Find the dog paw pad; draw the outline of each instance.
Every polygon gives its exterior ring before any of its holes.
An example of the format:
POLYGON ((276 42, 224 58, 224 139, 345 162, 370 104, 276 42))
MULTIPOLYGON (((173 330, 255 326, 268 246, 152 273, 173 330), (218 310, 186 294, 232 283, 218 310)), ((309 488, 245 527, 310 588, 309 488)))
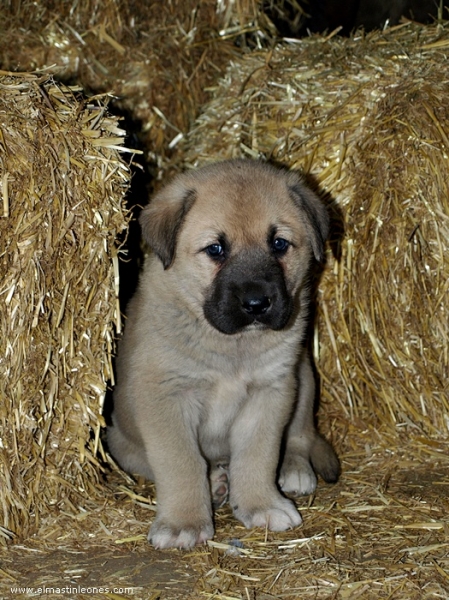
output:
POLYGON ((212 500, 213 508, 216 509, 222 507, 228 501, 229 495, 229 465, 224 463, 225 464, 218 464, 210 471, 210 481, 212 500))

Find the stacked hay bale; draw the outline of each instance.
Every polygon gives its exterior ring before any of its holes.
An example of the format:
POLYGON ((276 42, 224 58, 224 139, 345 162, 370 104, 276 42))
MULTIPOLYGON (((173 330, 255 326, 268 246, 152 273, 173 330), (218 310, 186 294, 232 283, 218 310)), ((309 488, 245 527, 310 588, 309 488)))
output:
POLYGON ((118 298, 116 238, 128 223, 122 204, 129 180, 129 168, 120 155, 124 132, 99 100, 94 98, 85 103, 75 88, 67 88, 45 78, 6 75, 0 72, 0 348, 0 531, 0 542, 14 534, 25 534, 39 525, 41 517, 54 507, 59 510, 70 507, 80 497, 95 494, 95 485, 101 475, 96 455, 101 454, 100 427, 104 424, 101 414, 108 380, 112 379, 111 357, 114 347, 114 331, 121 328, 118 298))
POLYGON ((315 348, 322 380, 324 401, 340 407, 342 414, 398 433, 401 429, 438 436, 448 436, 449 320, 447 310, 449 283, 449 106, 446 99, 449 87, 449 35, 447 26, 421 27, 408 23, 387 31, 356 35, 350 39, 316 37, 279 45, 273 50, 255 52, 232 63, 214 91, 214 98, 205 108, 190 135, 186 149, 188 162, 193 167, 212 160, 237 156, 264 157, 304 171, 328 201, 334 220, 332 247, 321 286, 315 348))
POLYGON ((115 106, 130 116, 138 125, 138 131, 149 154, 149 159, 160 166, 165 165, 165 158, 171 157, 178 141, 188 129, 207 95, 207 87, 215 81, 232 55, 236 54, 235 40, 256 29, 255 22, 258 17, 258 3, 253 0, 223 0, 217 4, 216 0, 175 0, 168 2, 153 1, 145 3, 120 0, 91 0, 84 2, 54 2, 49 0, 33 3, 6 3, 0 7, 0 68, 16 71, 44 70, 63 81, 75 81, 87 91, 95 93, 111 93, 115 106))

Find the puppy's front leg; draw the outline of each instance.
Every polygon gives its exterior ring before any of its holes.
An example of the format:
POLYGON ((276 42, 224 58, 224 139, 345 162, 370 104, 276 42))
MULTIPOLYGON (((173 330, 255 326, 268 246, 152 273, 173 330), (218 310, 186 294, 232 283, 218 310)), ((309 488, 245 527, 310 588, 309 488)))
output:
POLYGON ((259 389, 252 393, 234 425, 231 433, 230 494, 230 502, 235 515, 247 528, 258 527, 266 527, 273 531, 281 531, 301 525, 302 519, 293 502, 281 495, 276 487, 276 471, 279 458, 281 440, 289 409, 289 400, 283 392, 278 389, 259 389))
POLYGON ((148 536, 149 541, 157 548, 167 548, 171 547, 188 548, 205 542, 213 537, 212 509, 206 462, 200 453, 194 425, 188 419, 177 403, 176 399, 164 399, 165 407, 145 436, 145 447, 149 462, 153 471, 156 485, 158 508, 156 518, 151 527, 148 536), (168 404, 171 410, 166 410, 168 404))

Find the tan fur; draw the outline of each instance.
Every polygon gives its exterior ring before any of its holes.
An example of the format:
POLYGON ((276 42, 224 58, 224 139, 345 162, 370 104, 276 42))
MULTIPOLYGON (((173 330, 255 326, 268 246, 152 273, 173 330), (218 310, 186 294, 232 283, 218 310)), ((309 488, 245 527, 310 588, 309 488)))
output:
POLYGON ((117 362, 117 384, 114 394, 113 426, 107 431, 110 450, 124 469, 156 480, 158 512, 148 537, 156 547, 191 547, 213 537, 212 494, 217 505, 228 496, 235 515, 247 527, 258 526, 280 531, 302 523, 294 503, 279 492, 276 479, 284 492, 296 494, 311 493, 317 485, 314 469, 330 482, 338 477, 339 463, 331 447, 316 433, 313 417, 315 381, 303 340, 307 324, 309 300, 308 271, 314 254, 320 260, 328 226, 326 209, 296 175, 255 161, 236 160, 220 163, 179 176, 152 200, 141 216, 142 234, 155 252, 147 259, 136 295, 130 302, 126 327, 117 362), (219 242, 225 236, 228 251, 222 261, 211 258, 204 249, 219 242), (291 241, 285 256, 275 255, 269 236, 274 229, 273 237, 291 241), (286 434, 285 456, 278 472, 281 443, 286 434), (254 322, 239 328, 239 319, 252 318, 258 312, 254 322), (262 291, 253 292, 252 274, 262 291))

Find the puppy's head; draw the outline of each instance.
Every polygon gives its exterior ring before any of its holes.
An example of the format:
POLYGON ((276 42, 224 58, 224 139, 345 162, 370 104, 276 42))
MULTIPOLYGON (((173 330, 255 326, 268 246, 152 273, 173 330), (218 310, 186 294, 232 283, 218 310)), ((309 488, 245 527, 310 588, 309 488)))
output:
POLYGON ((281 170, 262 162, 238 159, 219 163, 181 175, 159 193, 142 212, 141 221, 143 236, 160 260, 165 270, 171 271, 176 280, 179 293, 194 311, 200 312, 214 328, 226 334, 233 334, 249 327, 267 328, 278 330, 287 327, 294 310, 296 294, 304 282, 313 254, 318 262, 323 259, 325 241, 328 233, 329 219, 326 210, 320 201, 304 184, 296 173, 281 170))

